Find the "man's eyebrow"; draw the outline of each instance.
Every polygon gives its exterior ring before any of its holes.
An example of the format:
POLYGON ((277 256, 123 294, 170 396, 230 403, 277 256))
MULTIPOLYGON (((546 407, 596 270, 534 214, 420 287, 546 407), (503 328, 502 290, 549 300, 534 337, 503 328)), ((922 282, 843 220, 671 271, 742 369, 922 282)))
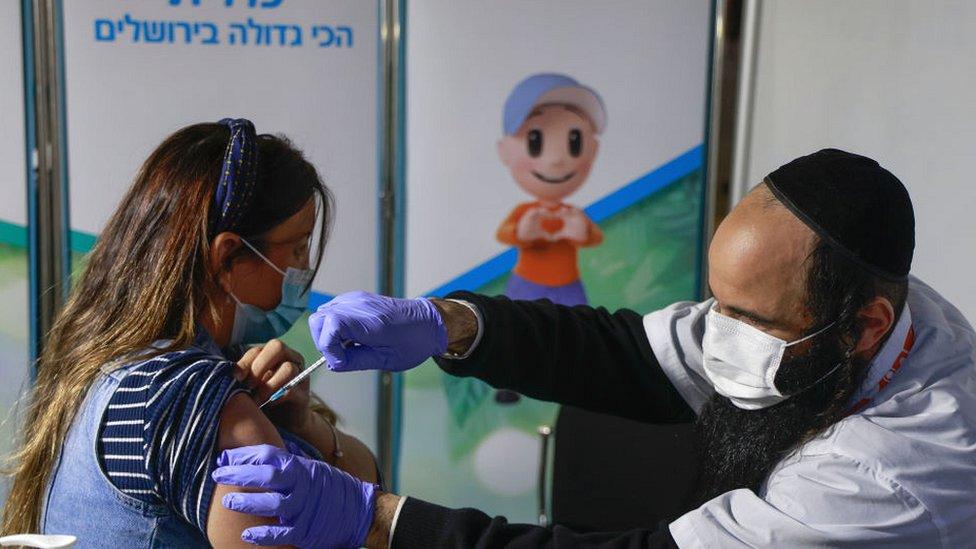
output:
POLYGON ((534 117, 542 115, 543 111, 540 109, 533 109, 526 118, 526 120, 527 120, 534 117))
POLYGON ((724 308, 738 316, 746 318, 769 327, 775 327, 782 324, 778 321, 764 317, 754 312, 742 309, 738 307, 726 304, 722 304, 724 308))

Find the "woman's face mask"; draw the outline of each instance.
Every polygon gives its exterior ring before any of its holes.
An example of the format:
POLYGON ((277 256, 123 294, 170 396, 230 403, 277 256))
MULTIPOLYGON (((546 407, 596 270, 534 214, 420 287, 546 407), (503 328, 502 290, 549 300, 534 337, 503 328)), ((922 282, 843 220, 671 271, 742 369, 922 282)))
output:
MULTIPOLYGON (((712 306, 706 315, 703 345, 704 371, 718 393, 730 399, 735 406, 742 409, 753 410, 772 406, 790 397, 777 390, 774 382, 786 348, 808 340, 824 332, 837 322, 831 323, 814 333, 792 342, 788 342, 770 335, 744 322, 721 314, 712 306)), ((810 386, 815 385, 839 367, 839 363, 810 386)))
POLYGON ((266 311, 256 306, 241 302, 233 293, 229 292, 236 303, 234 322, 228 346, 241 344, 262 343, 283 336, 307 309, 310 295, 308 287, 313 274, 311 270, 289 267, 283 271, 255 248, 252 244, 242 238, 242 242, 247 246, 272 268, 283 276, 280 303, 272 310, 266 311))

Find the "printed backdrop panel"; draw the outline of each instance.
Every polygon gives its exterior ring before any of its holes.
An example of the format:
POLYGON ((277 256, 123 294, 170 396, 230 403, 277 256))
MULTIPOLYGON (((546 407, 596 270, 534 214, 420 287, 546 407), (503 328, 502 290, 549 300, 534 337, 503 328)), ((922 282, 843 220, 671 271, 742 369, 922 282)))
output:
MULTIPOLYGON (((251 118, 259 133, 283 133, 305 152, 336 196, 338 211, 323 267, 314 283, 313 306, 340 291, 375 288, 377 277, 376 159, 378 71, 377 67, 378 13, 376 2, 355 0, 87 0, 64 2, 67 114, 72 245, 75 252, 87 252, 148 153, 171 132, 189 124, 229 117, 251 118)), ((322 372, 315 375, 313 388, 341 413, 347 427, 375 447, 375 374, 332 375, 322 372)), ((287 339, 306 353, 308 363, 316 357, 302 319, 287 339)))
MULTIPOLYGON (((0 386, 0 413, 5 420, 0 424, 0 452, 5 454, 11 450, 16 424, 14 417, 18 409, 17 402, 26 386, 28 375, 29 345, 28 270, 27 238, 25 120, 26 109, 24 97, 21 2, 0 2, 0 74, 5 75, 0 80, 0 166, 4 167, 0 182, 0 282, 0 303, 4 304, 0 318, 0 379, 5 380, 0 386)), ((6 476, 0 487, 0 503, 5 499, 7 489, 6 476)))
MULTIPOLYGON (((545 297, 564 304, 585 303, 648 311, 695 295, 699 264, 704 112, 707 82, 709 3, 630 0, 608 4, 585 1, 433 0, 409 3, 406 28, 407 146, 406 294, 442 294, 460 288, 530 300, 545 297)), ((477 380, 447 377, 431 363, 405 376, 400 484, 404 492, 449 505, 473 506, 520 521, 535 521, 540 445, 538 426, 553 424, 556 406, 492 389, 477 380)))

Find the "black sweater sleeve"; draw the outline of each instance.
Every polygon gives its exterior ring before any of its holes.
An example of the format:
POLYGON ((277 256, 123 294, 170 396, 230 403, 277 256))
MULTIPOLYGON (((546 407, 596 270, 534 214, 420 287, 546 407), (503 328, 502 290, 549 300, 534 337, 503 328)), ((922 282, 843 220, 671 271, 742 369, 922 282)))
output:
POLYGON ((457 292, 448 297, 469 301, 478 308, 484 321, 482 339, 472 355, 464 360, 436 359, 441 368, 451 375, 477 377, 496 387, 514 390, 531 397, 641 421, 663 423, 691 421, 695 414, 670 382, 653 353, 645 333, 641 315, 626 309, 611 314, 607 309, 584 306, 568 307, 545 301, 514 301, 504 297, 489 297, 466 292, 457 292))
POLYGON ((472 509, 449 509, 413 498, 408 498, 401 509, 392 540, 391 549, 414 549, 447 548, 466 549, 476 547, 482 549, 506 548, 595 549, 674 549, 678 547, 670 533, 666 522, 662 522, 656 530, 637 529, 625 532, 609 533, 577 533, 559 526, 550 529, 526 524, 510 524, 502 517, 491 518, 482 512, 472 509))

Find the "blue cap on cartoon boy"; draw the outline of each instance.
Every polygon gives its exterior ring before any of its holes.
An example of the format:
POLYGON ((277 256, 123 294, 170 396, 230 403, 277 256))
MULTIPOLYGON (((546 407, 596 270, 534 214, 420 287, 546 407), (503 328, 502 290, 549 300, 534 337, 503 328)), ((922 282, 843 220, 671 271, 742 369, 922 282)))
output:
POLYGON ((536 105, 547 104, 568 104, 580 109, 590 118, 594 125, 597 134, 603 133, 606 123, 606 113, 602 99, 594 90, 581 84, 569 76, 553 73, 543 73, 530 76, 518 83, 506 99, 503 115, 503 132, 508 135, 515 134, 536 105))

